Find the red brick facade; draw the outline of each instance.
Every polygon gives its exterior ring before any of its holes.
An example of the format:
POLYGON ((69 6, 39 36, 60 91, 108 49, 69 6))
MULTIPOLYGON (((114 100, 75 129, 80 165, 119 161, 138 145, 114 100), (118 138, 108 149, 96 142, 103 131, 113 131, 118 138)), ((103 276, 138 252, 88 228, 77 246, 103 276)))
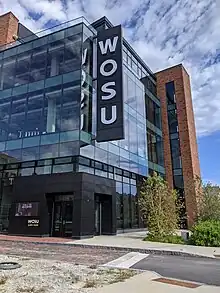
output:
POLYGON ((15 35, 17 35, 18 27, 18 19, 10 12, 0 16, 0 46, 10 43, 15 41, 13 37, 15 35))
POLYGON ((182 163, 186 209, 189 228, 194 223, 197 213, 196 187, 193 179, 198 176, 200 177, 200 169, 196 136, 195 125, 192 101, 190 81, 188 74, 182 65, 178 65, 156 73, 157 81, 157 94, 161 101, 162 122, 162 126, 164 146, 164 154, 166 174, 166 178, 170 186, 173 187, 173 178, 172 163, 170 147, 170 142, 167 109, 166 91, 165 84, 174 80, 178 124, 179 132, 180 148, 182 163))

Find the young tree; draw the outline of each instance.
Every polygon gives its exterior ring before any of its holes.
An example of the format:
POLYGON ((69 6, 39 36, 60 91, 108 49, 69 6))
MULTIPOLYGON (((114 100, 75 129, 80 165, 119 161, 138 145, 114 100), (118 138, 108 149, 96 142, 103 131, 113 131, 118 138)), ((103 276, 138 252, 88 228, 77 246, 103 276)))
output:
POLYGON ((166 236, 173 235, 178 227, 179 217, 179 213, 177 201, 177 192, 170 189, 166 181, 160 176, 155 173, 149 177, 142 183, 141 190, 139 200, 139 204, 141 212, 145 217, 147 226, 149 233, 152 237, 160 237, 162 238, 166 236))
POLYGON ((199 189, 199 194, 197 202, 198 202, 198 221, 215 220, 220 221, 220 186, 211 184, 210 182, 206 183, 202 183, 201 179, 195 179, 199 182, 198 186, 200 186, 199 189))

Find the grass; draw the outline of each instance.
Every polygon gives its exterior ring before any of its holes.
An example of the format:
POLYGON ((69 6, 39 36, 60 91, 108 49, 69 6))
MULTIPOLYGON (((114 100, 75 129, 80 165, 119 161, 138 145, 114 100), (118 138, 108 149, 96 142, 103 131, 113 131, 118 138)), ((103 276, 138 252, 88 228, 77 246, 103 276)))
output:
POLYGON ((158 236, 154 236, 154 235, 149 234, 142 240, 146 241, 159 242, 165 243, 180 244, 186 244, 186 243, 182 237, 177 235, 158 236))
POLYGON ((116 274, 114 279, 113 279, 108 283, 111 284, 121 282, 123 282, 128 279, 134 276, 135 274, 136 276, 136 272, 131 270, 119 270, 116 274))
POLYGON ((3 285, 7 282, 8 278, 9 277, 3 276, 1 276, 0 279, 0 285, 3 285))

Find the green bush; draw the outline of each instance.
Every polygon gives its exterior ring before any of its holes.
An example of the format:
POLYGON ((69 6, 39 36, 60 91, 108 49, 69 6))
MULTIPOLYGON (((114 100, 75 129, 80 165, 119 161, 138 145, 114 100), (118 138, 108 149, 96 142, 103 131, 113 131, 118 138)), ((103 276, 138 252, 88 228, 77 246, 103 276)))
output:
POLYGON ((180 244, 185 244, 184 239, 180 236, 177 235, 157 236, 150 234, 148 234, 144 239, 144 241, 161 242, 165 243, 180 244))
POLYGON ((192 234, 189 240, 189 244, 200 246, 220 247, 220 221, 212 220, 205 220, 207 221, 202 221, 196 224, 192 229, 192 234))

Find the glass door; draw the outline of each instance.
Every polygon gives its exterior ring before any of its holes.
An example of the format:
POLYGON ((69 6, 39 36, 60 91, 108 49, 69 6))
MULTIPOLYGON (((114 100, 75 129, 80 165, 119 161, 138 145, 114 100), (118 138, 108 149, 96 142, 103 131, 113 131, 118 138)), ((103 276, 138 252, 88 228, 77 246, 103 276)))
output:
POLYGON ((54 202, 54 215, 53 220, 54 218, 53 231, 53 236, 58 237, 71 237, 72 235, 72 226, 73 206, 73 202, 71 201, 57 201, 59 202, 54 202))
POLYGON ((95 204, 95 234, 97 235, 101 235, 102 233, 102 205, 100 201, 96 201, 95 204))

